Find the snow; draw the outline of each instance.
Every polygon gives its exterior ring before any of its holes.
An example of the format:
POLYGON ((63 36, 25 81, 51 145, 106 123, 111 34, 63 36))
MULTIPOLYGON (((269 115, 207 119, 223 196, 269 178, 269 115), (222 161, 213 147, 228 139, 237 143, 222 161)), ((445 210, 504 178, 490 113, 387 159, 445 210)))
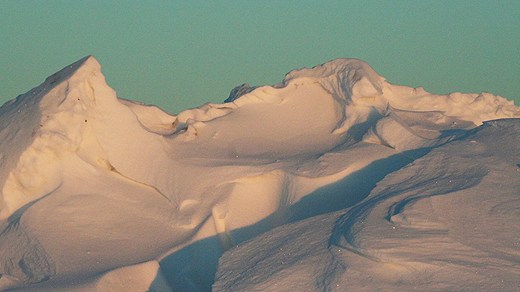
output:
POLYGON ((313 68, 290 71, 279 85, 254 87, 245 84, 234 89, 224 104, 207 104, 172 115, 157 107, 120 98, 106 83, 99 63, 89 55, 46 79, 43 84, 0 107, 0 289, 102 291, 131 289, 176 290, 261 290, 283 290, 287 287, 303 290, 385 289, 454 290, 512 290, 519 285, 518 218, 520 108, 504 98, 487 93, 436 95, 419 88, 393 85, 377 74, 367 63, 354 59, 338 59, 313 68))
POLYGON ((275 229, 233 249, 221 258, 217 280, 213 288, 217 291, 246 291, 283 290, 287 287, 297 291, 398 290, 428 290, 511 291, 520 288, 519 268, 520 200, 518 191, 520 187, 520 169, 516 163, 520 160, 520 119, 489 121, 462 139, 439 147, 381 180, 364 201, 348 209, 308 219, 275 229), (506 147, 497 146, 496 140, 502 141, 506 147))

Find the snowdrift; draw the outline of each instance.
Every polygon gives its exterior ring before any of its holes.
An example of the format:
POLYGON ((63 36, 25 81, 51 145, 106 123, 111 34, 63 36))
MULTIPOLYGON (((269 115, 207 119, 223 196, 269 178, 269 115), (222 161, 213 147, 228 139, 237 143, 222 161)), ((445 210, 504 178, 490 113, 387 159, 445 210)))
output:
POLYGON ((363 201, 347 209, 315 217, 280 227, 232 250, 222 256, 214 289, 218 291, 266 291, 290 289, 296 291, 362 291, 366 290, 403 291, 450 291, 454 290, 481 291, 514 291, 520 287, 520 256, 518 243, 520 207, 520 147, 520 118, 488 122, 469 133, 464 138, 437 148, 410 164, 386 176, 363 201))
POLYGON ((0 289, 84 291, 133 290, 214 290, 306 290, 383 289, 458 290, 462 289, 505 290, 520 286, 518 237, 520 173, 520 109, 507 99, 487 93, 436 95, 421 89, 390 84, 367 64, 357 59, 339 59, 313 68, 291 71, 279 85, 256 87, 243 85, 233 90, 224 104, 207 104, 172 116, 159 108, 120 98, 105 82, 98 62, 89 55, 46 79, 44 83, 0 107, 0 289))

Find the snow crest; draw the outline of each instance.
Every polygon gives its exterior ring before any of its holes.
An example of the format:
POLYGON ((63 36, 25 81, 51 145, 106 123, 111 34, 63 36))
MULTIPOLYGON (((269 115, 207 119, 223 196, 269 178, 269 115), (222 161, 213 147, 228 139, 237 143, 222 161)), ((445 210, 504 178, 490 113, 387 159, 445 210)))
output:
MULTIPOLYGON (((120 98, 106 83, 99 63, 89 55, 49 77, 44 83, 0 107, 0 288, 69 289, 83 287, 124 288, 124 282, 138 274, 142 287, 168 287, 174 289, 210 289, 219 256, 229 248, 279 226, 293 239, 301 230, 319 236, 308 242, 312 246, 331 241, 331 248, 306 255, 269 239, 258 239, 264 249, 287 248, 295 254, 275 253, 274 262, 283 256, 292 267, 314 277, 317 267, 306 263, 319 262, 323 285, 343 284, 342 267, 355 263, 362 267, 372 267, 385 277, 403 270, 430 267, 431 263, 403 266, 395 263, 408 256, 410 263, 425 250, 421 246, 406 255, 397 246, 393 252, 372 244, 371 238, 389 226, 410 224, 419 231, 435 227, 432 237, 451 247, 455 239, 446 237, 444 231, 457 230, 429 217, 415 216, 433 203, 444 204, 441 195, 475 188, 500 173, 463 160, 464 169, 460 169, 444 149, 476 132, 485 121, 520 117, 520 109, 501 97, 490 94, 466 94, 434 95, 422 89, 390 84, 362 60, 338 59, 313 68, 290 71, 279 85, 254 87, 246 85, 235 88, 223 104, 207 104, 172 115, 156 107, 120 98), (332 224, 340 214, 345 214, 332 233, 316 224, 306 225, 306 218, 323 218, 323 224, 332 224), (383 261, 391 259, 388 265, 375 265, 371 260, 383 261), (345 253, 345 257, 335 256, 333 248, 345 253), (295 221, 302 229, 290 230, 295 221)), ((232 257, 238 250, 223 259, 215 289, 249 288, 248 273, 231 268, 230 262, 242 267, 244 263, 232 257)), ((502 201, 489 208, 488 218, 500 210, 514 214, 502 201)), ((265 283, 280 281, 265 273, 265 283)), ((409 246, 415 243, 415 234, 411 231, 409 246)), ((515 256, 511 251, 504 249, 504 257, 515 256)), ((398 245, 404 233, 392 239, 398 245)), ((271 269, 270 259, 266 259, 265 269, 271 269)), ((461 247, 462 252, 470 252, 471 248, 461 247)), ((247 267, 250 277, 258 277, 247 267)), ((511 238, 503 237, 506 246, 511 238)), ((488 253, 490 261, 496 253, 488 253)), ((310 246, 301 245, 302 251, 310 246)))

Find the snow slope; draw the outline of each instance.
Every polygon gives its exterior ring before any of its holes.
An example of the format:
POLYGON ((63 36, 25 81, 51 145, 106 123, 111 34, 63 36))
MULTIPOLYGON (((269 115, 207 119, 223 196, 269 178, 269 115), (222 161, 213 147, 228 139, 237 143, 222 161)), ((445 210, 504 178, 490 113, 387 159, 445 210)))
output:
POLYGON ((364 290, 401 291, 514 291, 520 289, 520 192, 520 118, 488 122, 459 140, 432 150, 427 154, 381 180, 364 201, 348 209, 315 217, 289 225, 285 225, 231 250, 222 257, 214 287, 215 291, 285 291, 289 290, 298 291, 358 291, 364 290))
POLYGON ((391 85, 364 62, 353 59, 339 59, 314 68, 291 71, 279 85, 258 87, 242 86, 233 91, 224 104, 207 104, 172 116, 158 108, 122 99, 106 84, 97 61, 90 55, 54 74, 41 85, 0 107, 0 289, 74 290, 209 290, 219 257, 225 250, 278 226, 282 227, 231 251, 222 260, 215 289, 277 289, 314 281, 317 269, 324 272, 315 289, 332 289, 333 285, 350 285, 351 281, 388 288, 424 286, 432 279, 450 287, 464 287, 465 281, 473 281, 471 269, 502 274, 503 286, 477 286, 473 287, 513 287, 518 260, 517 213, 518 166, 514 165, 518 152, 517 120, 494 122, 478 128, 484 121, 520 117, 520 109, 501 97, 490 94, 467 94, 433 95, 419 88, 391 85), (281 247, 294 252, 282 255, 292 264, 279 275, 281 247), (487 196, 494 183, 501 181, 500 196, 487 196), (478 195, 439 196, 474 189, 478 195), (481 233, 468 231, 474 227, 488 226, 491 230, 481 233), (410 270, 422 272, 421 279, 410 280, 410 270), (492 143, 505 137, 502 153, 492 143), (247 260, 248 249, 263 260, 247 260), (474 207, 484 199, 488 212, 474 207), (488 133, 489 124, 498 128, 487 136, 478 133, 488 133), (306 229, 308 242, 297 237, 306 229), (403 281, 388 281, 403 273, 403 281), (366 271, 376 271, 371 281, 366 271), (436 240, 438 249, 427 246, 436 240), (287 271, 296 277, 281 277, 287 271), (502 273, 508 263, 512 268, 502 273))

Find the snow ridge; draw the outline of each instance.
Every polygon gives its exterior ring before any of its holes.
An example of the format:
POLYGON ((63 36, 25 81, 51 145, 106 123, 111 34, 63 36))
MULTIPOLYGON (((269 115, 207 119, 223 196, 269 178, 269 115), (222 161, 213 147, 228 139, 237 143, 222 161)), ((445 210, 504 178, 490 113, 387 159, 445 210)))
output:
MULTIPOLYGON (((344 280, 341 267, 362 258, 398 261, 403 258, 399 247, 390 252, 374 246, 370 239, 388 224, 413 224, 410 238, 419 238, 412 231, 433 228, 455 231, 430 218, 418 218, 414 213, 426 210, 422 202, 437 201, 446 194, 475 190, 498 172, 486 169, 487 163, 471 164, 466 160, 454 159, 444 150, 463 141, 483 148, 492 146, 466 141, 484 121, 520 117, 520 109, 511 102, 491 94, 466 94, 434 95, 422 89, 390 84, 366 63, 356 59, 338 59, 313 68, 290 71, 279 85, 254 87, 243 85, 233 90, 225 103, 207 104, 171 116, 157 107, 119 98, 106 83, 99 63, 89 55, 46 79, 45 83, 0 107, 0 288, 69 289, 81 287, 110 287, 138 275, 143 288, 154 284, 175 289, 210 289, 218 258, 225 250, 278 226, 288 231, 292 223, 317 215, 330 225, 346 209, 351 208, 333 235, 327 229, 316 233, 315 225, 295 225, 321 237, 309 242, 320 245, 331 237, 339 239, 301 265, 297 259, 284 254, 292 265, 313 276, 320 270, 323 286, 336 284, 344 280), (346 252, 347 258, 335 256, 332 247, 346 252), (316 262, 328 266, 325 270, 306 264, 316 262), (469 167, 458 169, 455 161, 469 167), (440 189, 434 182, 442 182, 440 189)), ((221 280, 236 278, 227 274, 224 260, 221 280)), ((247 275, 240 274, 241 285, 247 285, 247 275)), ((232 287, 235 280, 214 287, 232 287)), ((394 271, 390 264, 382 267, 383 272, 394 271)), ((507 209, 501 202, 492 210, 507 209)), ((267 284, 280 279, 266 277, 267 284)), ((441 241, 451 239, 433 234, 441 241)), ((519 144, 511 140, 508 147, 519 144)))

